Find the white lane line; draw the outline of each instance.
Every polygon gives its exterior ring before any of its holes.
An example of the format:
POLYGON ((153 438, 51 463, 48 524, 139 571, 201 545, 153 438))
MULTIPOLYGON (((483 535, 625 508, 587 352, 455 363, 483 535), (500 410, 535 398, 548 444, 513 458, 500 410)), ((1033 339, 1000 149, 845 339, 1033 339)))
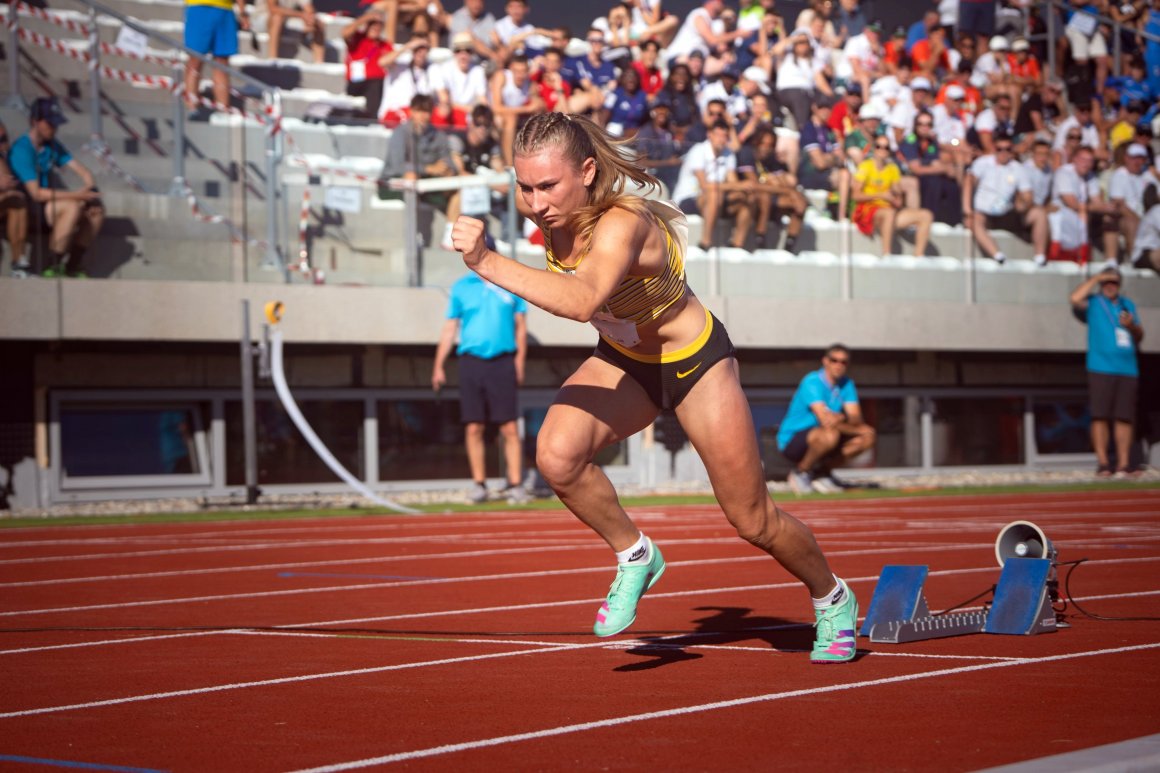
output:
POLYGON ((358 634, 290 631, 259 630, 247 630, 239 629, 221 632, 232 635, 290 637, 319 638, 335 639, 340 638, 361 638, 398 641, 427 641, 451 644, 501 644, 527 647, 534 646, 549 648, 570 648, 573 644, 559 641, 554 642, 525 639, 477 638, 457 637, 453 635, 441 635, 435 632, 425 635, 392 634, 391 632, 358 634))
POLYGON ((229 632, 224 630, 216 631, 194 631, 171 634, 139 636, 55 645, 49 645, 0 650, 0 655, 21 654, 57 650, 140 642, 214 635, 229 632))
POLYGON ((912 674, 773 693, 616 717, 603 720, 566 725, 534 731, 450 744, 300 770, 295 773, 328 773, 425 758, 520 742, 571 734, 647 721, 683 716, 793 698, 804 697, 977 672, 995 669, 1044 664, 1081 658, 1120 654, 1160 648, 1160 643, 1145 644, 1041 657, 970 665, 912 674))
MULTIPOLYGON (((57 607, 0 612, 0 617, 15 617, 31 615, 178 604, 325 593, 471 582, 519 579, 610 571, 607 565, 572 569, 550 570, 457 577, 404 580, 253 592, 120 602, 64 607, 57 607)), ((669 566, 685 566, 727 564, 769 561, 769 556, 759 555, 720 559, 703 559, 669 562, 669 566)), ((828 553, 831 558, 858 555, 871 555, 894 552, 893 547, 866 550, 832 551, 828 553)), ((977 549, 977 546, 950 545, 927 547, 927 552, 941 552, 962 550, 966 548, 977 549)), ((564 547, 560 549, 595 549, 593 545, 564 547)), ((728 542, 733 543, 737 540, 730 538, 728 542)), ((455 556, 464 554, 449 554, 455 556)))

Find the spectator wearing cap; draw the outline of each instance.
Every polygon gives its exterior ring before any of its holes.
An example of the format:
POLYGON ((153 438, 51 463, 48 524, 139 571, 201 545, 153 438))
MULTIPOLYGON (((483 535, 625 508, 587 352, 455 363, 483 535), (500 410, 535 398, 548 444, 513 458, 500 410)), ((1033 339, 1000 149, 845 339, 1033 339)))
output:
POLYGON ((429 56, 430 45, 426 36, 418 35, 412 37, 405 45, 396 47, 382 58, 386 75, 382 100, 378 120, 391 128, 408 119, 412 99, 417 95, 435 96, 435 85, 429 71, 429 56))
POLYGON ((1012 95, 1016 105, 1021 104, 1024 95, 1039 88, 1044 83, 1044 76, 1038 59, 1031 51, 1030 41, 1023 37, 1017 37, 1011 43, 1011 52, 1007 55, 1007 60, 1012 88, 1012 95))
POLYGON ((1014 99, 1012 78, 1008 58, 1010 45, 1006 37, 996 34, 989 41, 988 50, 976 59, 971 76, 971 83, 978 88, 986 99, 993 100, 1002 94, 1014 99))
POLYGON ((19 180, 13 175, 8 161, 10 146, 10 141, 7 128, 0 122, 0 221, 4 226, 4 234, 8 239, 11 255, 11 272, 14 277, 22 278, 30 275, 32 271, 26 251, 28 228, 28 199, 19 180))
POLYGON ((776 87, 780 103, 794 118, 794 128, 800 132, 809 121, 811 104, 816 91, 820 90, 821 73, 815 69, 811 43, 808 34, 802 31, 796 31, 791 37, 789 51, 780 63, 776 75, 776 87))
POLYGON ((442 23, 452 41, 462 33, 470 33, 474 52, 480 58, 494 61, 498 59, 499 54, 492 44, 496 19, 485 7, 485 0, 464 0, 463 5, 452 13, 443 15, 442 23))
POLYGON ((1056 79, 1046 79, 1038 89, 1028 94, 1026 98, 1019 107, 1015 123, 1015 132, 1019 135, 1052 138, 1064 113, 1064 104, 1062 99, 1063 83, 1056 79))
POLYGON ((984 254, 991 257, 1000 265, 1006 262, 1006 256, 998 247, 992 235, 992 230, 1002 230, 1029 237, 1034 249, 1034 260, 1038 266, 1045 266, 1049 234, 1046 213, 1043 208, 1034 204, 1033 186, 1025 169, 1015 156, 1012 137, 999 133, 994 139, 994 153, 982 155, 971 164, 965 179, 962 197, 962 210, 968 226, 984 254))
MULTIPOLYGON (((186 0, 184 15, 184 43, 186 48, 198 54, 212 56, 219 65, 227 65, 229 58, 238 52, 237 38, 239 27, 249 29, 249 19, 244 0, 186 0)), ((191 108, 197 106, 200 93, 200 81, 203 64, 203 58, 189 56, 186 61, 184 87, 185 102, 191 108)), ((211 72, 214 101, 219 105, 229 105, 229 74, 221 67, 212 67, 211 72)))
POLYGON ((828 124, 834 131, 840 141, 844 142, 846 135, 856 127, 858 119, 858 113, 862 106, 863 102, 861 87, 855 83, 850 83, 846 88, 842 96, 833 109, 828 124))
MULTIPOLYGON (((467 128, 469 115, 475 106, 486 103, 488 96, 487 78, 483 67, 474 61, 475 48, 470 32, 459 33, 452 41, 452 58, 431 68, 431 83, 437 99, 432 124, 438 128, 451 127, 462 130, 467 128)), ((555 61, 557 77, 559 69, 559 55, 555 61)))
POLYGON ((977 116, 983 107, 983 101, 981 92, 969 83, 970 65, 965 62, 961 62, 959 71, 952 71, 945 79, 935 99, 936 104, 944 103, 946 99, 946 93, 951 87, 956 86, 965 94, 960 101, 961 107, 973 116, 977 116))
POLYGON ((929 79, 920 76, 911 79, 909 85, 909 99, 900 98, 891 111, 887 119, 892 147, 897 148, 901 145, 904 137, 912 132, 916 116, 922 111, 927 110, 933 104, 932 85, 929 79))
POLYGON ((1087 325, 1087 344, 1086 367, 1088 377, 1091 423, 1091 440, 1098 462, 1097 477, 1128 477, 1134 472, 1130 457, 1136 413, 1139 375, 1138 348, 1144 337, 1144 331, 1134 303, 1120 292, 1122 277, 1120 270, 1112 264, 1071 291, 1069 299, 1075 316, 1087 325), (1113 439, 1116 453, 1114 469, 1108 456, 1108 445, 1113 439))
POLYGON ((31 104, 29 131, 13 143, 8 160, 13 175, 21 183, 33 209, 33 215, 50 228, 48 247, 50 253, 48 265, 41 273, 47 277, 84 277, 83 262, 85 254, 99 233, 105 214, 92 173, 56 139, 57 129, 67 121, 55 99, 41 97, 31 104), (67 169, 82 180, 82 187, 76 189, 56 188, 54 177, 57 169, 67 169))
POLYGON ((917 42, 911 51, 910 56, 915 72, 936 82, 948 73, 951 69, 947 43, 946 33, 941 27, 935 26, 930 31, 927 37, 917 42))
POLYGON ((1125 255, 1135 256, 1134 244, 1135 236, 1145 212, 1143 200, 1144 192, 1148 185, 1160 183, 1160 181, 1148 167, 1148 153, 1142 145, 1129 142, 1124 154, 1123 165, 1116 168, 1111 177, 1108 186, 1108 197, 1111 204, 1115 207, 1119 233, 1124 239, 1126 247, 1125 255))
POLYGON ((667 193, 671 196, 677 180, 682 160, 682 146, 672 129, 671 121, 672 111, 666 102, 657 102, 649 109, 649 121, 639 129, 633 138, 632 146, 636 149, 639 159, 648 171, 664 183, 667 193))
POLYGON ((1087 146, 1097 153, 1097 158, 1107 159, 1107 153, 1102 148, 1100 129, 1093 119, 1092 104, 1087 101, 1072 103, 1072 114, 1061 121, 1056 129, 1053 141, 1053 165, 1057 168, 1070 162, 1072 151, 1081 146, 1087 146), (1077 134, 1079 135, 1078 142, 1070 139, 1077 134))
POLYGON ((972 159, 973 152, 967 140, 968 134, 974 123, 974 115, 964 107, 965 89, 953 83, 944 93, 944 101, 940 104, 934 104, 930 109, 934 122, 934 132, 941 151, 949 156, 956 170, 955 178, 961 181, 963 172, 972 159))
POLYGON ((870 92, 871 81, 886 74, 883 58, 884 51, 881 39, 883 27, 880 21, 871 21, 865 28, 863 32, 850 38, 843 47, 844 66, 837 71, 836 75, 841 79, 859 84, 864 94, 870 92))
POLYGON ((343 27, 342 36, 346 46, 345 67, 347 93, 352 96, 361 96, 365 98, 364 117, 377 118, 382 100, 386 75, 385 66, 390 63, 386 56, 394 47, 386 38, 384 32, 385 28, 382 13, 376 10, 370 10, 343 27))
POLYGON ((871 153, 868 148, 878 136, 884 136, 881 123, 883 112, 880 106, 874 102, 866 102, 859 108, 857 125, 846 135, 843 145, 848 161, 855 167, 871 153))
POLYGON ((902 62, 909 57, 905 49, 905 42, 906 28, 898 25, 888 41, 883 44, 883 58, 884 68, 887 73, 896 74, 902 62))
MULTIPOLYGON (((994 137, 1001 134, 1010 137, 1015 137, 1015 123, 1010 96, 1002 92, 993 99, 992 106, 982 111, 975 119, 972 131, 969 136, 972 144, 984 154, 994 154, 994 137)), ((1023 148, 1017 147, 1016 154, 1021 153, 1023 148)), ((1029 143, 1032 138, 1028 137, 1023 141, 1029 143)))

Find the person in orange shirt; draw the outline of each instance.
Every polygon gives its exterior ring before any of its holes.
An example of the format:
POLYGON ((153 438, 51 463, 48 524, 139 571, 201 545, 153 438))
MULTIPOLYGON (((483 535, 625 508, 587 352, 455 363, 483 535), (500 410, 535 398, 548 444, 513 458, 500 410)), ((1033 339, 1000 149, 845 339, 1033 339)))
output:
POLYGON ((892 75, 897 73, 903 56, 905 56, 905 47, 907 31, 905 27, 901 26, 895 28, 894 32, 890 40, 885 43, 883 49, 883 62, 887 73, 892 75))
POLYGON ((1012 42, 1011 51, 1007 57, 1015 93, 1015 104, 1020 104, 1024 94, 1039 88, 1043 82, 1043 74, 1038 60, 1031 52, 1030 42, 1024 38, 1017 38, 1012 42))
POLYGON ((935 80, 948 73, 951 69, 947 50, 945 29, 937 26, 928 31, 928 36, 914 44, 911 51, 912 64, 916 75, 921 74, 935 80))
POLYGON ((833 110, 827 124, 835 133, 840 141, 844 141, 846 135, 857 127, 858 114, 863 102, 862 86, 854 81, 847 85, 842 101, 838 101, 833 110))
POLYGON ((980 112, 983 106, 983 100, 981 92, 969 83, 969 78, 971 71, 971 64, 964 60, 960 65, 959 70, 952 74, 941 87, 935 99, 936 104, 945 104, 947 91, 952 85, 961 88, 963 92, 963 96, 960 101, 960 107, 976 115, 980 112))

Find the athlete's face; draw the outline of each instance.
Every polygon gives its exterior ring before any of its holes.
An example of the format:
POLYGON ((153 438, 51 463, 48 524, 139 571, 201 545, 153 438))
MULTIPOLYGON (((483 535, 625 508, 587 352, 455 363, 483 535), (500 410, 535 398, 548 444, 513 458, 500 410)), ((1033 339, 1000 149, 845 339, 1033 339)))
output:
POLYGON ((515 162, 517 182, 524 205, 536 222, 551 228, 563 225, 571 214, 588 203, 588 187, 594 179, 596 171, 595 160, 589 156, 578 169, 572 165, 560 151, 554 148, 546 148, 532 155, 516 155, 515 162))

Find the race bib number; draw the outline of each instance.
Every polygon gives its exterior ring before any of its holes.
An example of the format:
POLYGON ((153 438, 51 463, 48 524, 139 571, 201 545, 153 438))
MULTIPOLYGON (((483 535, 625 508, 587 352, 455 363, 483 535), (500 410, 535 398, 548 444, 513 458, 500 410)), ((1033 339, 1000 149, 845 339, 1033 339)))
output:
POLYGON ((597 312, 590 321, 602 336, 626 348, 631 348, 639 344, 641 340, 637 332, 636 325, 630 321, 618 319, 605 312, 597 312))
POLYGON ((487 214, 490 210, 490 189, 486 186, 466 186, 461 191, 461 213, 468 215, 478 215, 487 214))
POLYGON ((361 83, 367 79, 367 74, 366 61, 362 60, 355 60, 350 62, 350 82, 355 83, 361 83))
POLYGON ((1128 330, 1122 327, 1115 327, 1115 340, 1117 348, 1123 348, 1130 349, 1132 346, 1132 339, 1128 330))

